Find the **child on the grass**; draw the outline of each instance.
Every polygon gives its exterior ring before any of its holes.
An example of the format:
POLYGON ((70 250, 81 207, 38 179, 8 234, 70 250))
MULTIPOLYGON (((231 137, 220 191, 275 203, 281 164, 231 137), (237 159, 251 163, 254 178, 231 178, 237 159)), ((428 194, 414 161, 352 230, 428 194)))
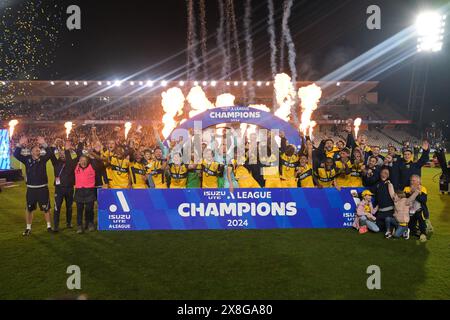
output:
POLYGON ((414 190, 410 197, 407 197, 403 191, 395 192, 392 184, 389 180, 388 185, 389 193, 394 202, 395 210, 393 217, 386 217, 385 221, 387 230, 386 237, 388 239, 394 236, 394 238, 398 238, 402 237, 409 240, 410 234, 410 230, 408 226, 410 219, 410 208, 413 204, 416 198, 420 194, 419 190, 414 190), (393 228, 397 229, 393 234, 393 228))
POLYGON ((367 233, 369 230, 375 233, 381 231, 375 222, 376 220, 375 216, 374 216, 378 209, 378 207, 374 208, 372 204, 372 198, 373 194, 369 190, 365 190, 362 194, 362 200, 357 207, 357 211, 355 220, 353 226, 355 228, 358 230, 360 234, 367 233))

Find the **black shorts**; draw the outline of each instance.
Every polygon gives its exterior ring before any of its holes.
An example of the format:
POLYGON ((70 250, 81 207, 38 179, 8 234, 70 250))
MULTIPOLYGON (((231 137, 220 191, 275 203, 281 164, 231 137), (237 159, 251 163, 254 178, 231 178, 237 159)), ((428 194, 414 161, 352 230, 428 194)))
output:
POLYGON ((30 212, 35 211, 37 208, 37 204, 39 204, 39 207, 41 211, 45 212, 49 211, 51 206, 50 207, 49 191, 48 187, 44 187, 40 188, 27 188, 26 198, 27 202, 27 210, 30 212))

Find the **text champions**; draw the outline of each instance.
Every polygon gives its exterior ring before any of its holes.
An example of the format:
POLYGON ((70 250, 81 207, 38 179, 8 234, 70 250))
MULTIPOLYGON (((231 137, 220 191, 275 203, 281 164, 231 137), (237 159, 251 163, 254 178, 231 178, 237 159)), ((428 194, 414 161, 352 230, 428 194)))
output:
POLYGON ((269 202, 271 203, 264 202, 258 203, 235 202, 231 203, 184 203, 179 205, 178 210, 179 215, 184 218, 193 217, 207 217, 211 216, 220 217, 230 216, 235 217, 241 217, 249 214, 252 216, 295 216, 297 212, 296 202, 269 202))

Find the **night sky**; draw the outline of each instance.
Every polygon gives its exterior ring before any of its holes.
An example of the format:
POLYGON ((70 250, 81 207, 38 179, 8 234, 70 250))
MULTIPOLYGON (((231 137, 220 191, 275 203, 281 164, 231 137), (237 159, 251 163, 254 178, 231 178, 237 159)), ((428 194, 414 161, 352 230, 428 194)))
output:
MULTIPOLYGON (((173 78, 177 80, 185 79, 187 15, 185 0, 166 0, 160 1, 140 0, 118 1, 96 0, 52 1, 58 4, 63 17, 59 42, 54 55, 54 62, 50 67, 39 70, 38 79, 77 79, 82 80, 121 79, 146 68, 151 68, 134 79, 161 79, 171 70, 180 69, 173 78), (69 31, 65 26, 66 9, 71 3, 80 6, 82 13, 82 30, 69 31)), ((420 1, 398 0, 378 1, 354 0, 295 0, 289 25, 296 45, 299 80, 317 80, 414 23, 420 1), (366 28, 366 8, 374 3, 381 7, 382 29, 371 31, 366 28)), ((449 36, 443 51, 434 55, 431 62, 426 103, 435 112, 427 112, 427 120, 450 118, 450 74, 449 36)), ((270 79, 268 34, 266 26, 267 12, 266 1, 253 0, 255 80, 270 79)), ((408 100, 413 59, 409 59, 400 65, 376 77, 381 83, 379 89, 381 100, 389 100, 405 108, 408 100)), ((217 27, 218 11, 216 0, 206 0, 208 33, 211 37, 207 48, 213 51, 216 47, 215 31, 217 27)), ((236 0, 238 26, 243 39, 243 24, 244 0, 236 0)), ((283 1, 275 0, 276 14, 276 25, 280 30, 283 1)), ((214 61, 209 67, 210 80, 218 79, 218 68, 222 61, 214 61)))

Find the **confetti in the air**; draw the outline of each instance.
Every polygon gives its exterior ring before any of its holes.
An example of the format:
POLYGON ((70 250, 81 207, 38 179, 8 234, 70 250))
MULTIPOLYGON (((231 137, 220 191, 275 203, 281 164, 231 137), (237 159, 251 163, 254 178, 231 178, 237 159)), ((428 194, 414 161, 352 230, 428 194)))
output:
POLYGON ((34 80, 39 78, 39 73, 49 67, 54 61, 54 56, 63 24, 62 19, 62 12, 64 11, 56 1, 28 0, 2 0, 0 3, 0 34, 2 35, 0 39, 0 81, 4 81, 4 84, 0 86, 0 105, 10 105, 14 97, 8 93, 13 92, 20 95, 26 95, 26 88, 10 88, 13 84, 7 80, 34 80))

